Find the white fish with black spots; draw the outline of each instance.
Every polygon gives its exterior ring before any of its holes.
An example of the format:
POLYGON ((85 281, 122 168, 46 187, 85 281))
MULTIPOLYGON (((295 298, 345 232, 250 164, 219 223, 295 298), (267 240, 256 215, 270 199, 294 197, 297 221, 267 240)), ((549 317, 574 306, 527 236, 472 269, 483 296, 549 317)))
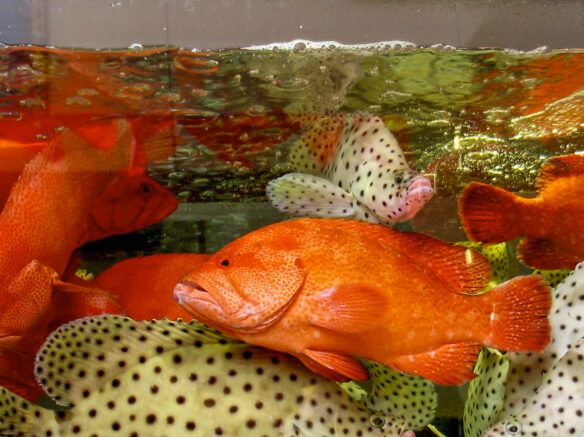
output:
MULTIPOLYGON (((314 436, 329 435, 414 437, 413 431, 406 429, 406 423, 424 424, 431 420, 436 403, 433 387, 414 386, 408 397, 395 399, 394 409, 409 413, 402 417, 371 409, 355 401, 337 384, 310 372, 293 357, 240 343, 195 322, 171 321, 134 321, 128 318, 110 315, 85 318, 61 327, 50 336, 39 352, 36 367, 36 375, 49 396, 58 404, 70 408, 56 412, 33 405, 4 389, 0 389, 0 434, 35 436, 201 436, 314 436)), ((399 378, 394 382, 380 374, 373 382, 374 396, 391 398, 396 385, 406 381, 399 378)))
POLYGON ((541 385, 536 392, 529 396, 524 406, 517 412, 506 418, 484 433, 483 437, 512 437, 529 436, 546 437, 567 436, 580 437, 584 436, 584 338, 573 345, 549 371, 545 374, 541 385))
POLYGON ((352 113, 342 113, 324 117, 315 123, 293 144, 290 154, 290 162, 295 171, 270 182, 267 187, 267 196, 276 208, 293 216, 338 217, 354 218, 373 223, 392 224, 412 219, 434 194, 430 180, 410 168, 397 141, 378 116, 362 112, 352 113))

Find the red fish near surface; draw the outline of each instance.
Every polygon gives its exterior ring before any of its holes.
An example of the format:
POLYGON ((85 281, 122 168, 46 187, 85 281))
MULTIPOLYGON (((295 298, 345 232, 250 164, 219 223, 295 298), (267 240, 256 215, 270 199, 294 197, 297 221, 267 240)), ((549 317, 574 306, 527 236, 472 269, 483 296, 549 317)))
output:
POLYGON ((28 164, 12 190, 0 218, 0 303, 3 309, 0 319, 0 349, 11 348, 42 319, 49 306, 54 291, 81 291, 76 287, 62 283, 58 278, 63 274, 73 251, 85 242, 117 233, 129 232, 157 222, 176 209, 176 201, 170 193, 141 172, 147 161, 164 158, 174 151, 173 124, 167 119, 159 123, 153 123, 150 117, 138 117, 132 120, 110 117, 85 123, 60 135, 28 164), (120 189, 126 195, 125 199, 119 200, 120 189))
POLYGON ((523 198, 502 189, 481 183, 471 183, 465 189, 460 199, 460 212, 463 226, 471 240, 489 244, 504 242, 522 236, 527 237, 518 244, 518 257, 528 266, 539 269, 573 269, 584 257, 584 165, 584 155, 569 155, 549 159, 542 167, 537 180, 538 195, 535 199, 523 198))
POLYGON ((484 294, 474 295, 484 288, 490 275, 487 261, 475 252, 422 234, 401 232, 384 226, 343 219, 300 219, 270 225, 248 234, 229 244, 184 278, 175 289, 175 298, 196 318, 243 341, 294 354, 309 368, 334 380, 365 379, 369 376, 355 356, 370 359, 400 371, 419 375, 441 384, 459 384, 473 377, 472 366, 481 347, 485 345, 506 350, 524 351, 541 350, 548 344, 550 327, 547 318, 550 306, 549 288, 540 276, 518 277, 504 283, 484 294))

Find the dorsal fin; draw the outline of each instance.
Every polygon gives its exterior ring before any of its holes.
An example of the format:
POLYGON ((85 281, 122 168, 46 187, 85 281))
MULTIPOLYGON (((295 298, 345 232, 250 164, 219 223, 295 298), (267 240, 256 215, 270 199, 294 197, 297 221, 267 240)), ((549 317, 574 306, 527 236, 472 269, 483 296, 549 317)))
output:
POLYGON ((394 251, 398 251, 412 259, 416 263, 425 265, 446 282, 454 291, 469 294, 479 293, 487 286, 491 273, 490 267, 486 258, 477 251, 440 240, 425 234, 414 232, 403 232, 382 225, 372 224, 354 220, 338 219, 315 219, 311 226, 322 226, 328 229, 334 228, 354 234, 370 237, 389 247, 394 251))
POLYGON ((539 192, 543 190, 551 183, 560 178, 584 174, 584 155, 567 155, 552 158, 545 162, 541 168, 537 180, 536 185, 539 192))
POLYGON ((162 320, 137 321, 121 316, 106 315, 83 318, 62 326, 48 338, 38 353, 35 366, 35 375, 47 393, 59 405, 77 404, 82 399, 84 390, 96 390, 132 366, 138 365, 146 360, 163 352, 199 344, 236 343, 239 342, 195 321, 190 322, 162 320))

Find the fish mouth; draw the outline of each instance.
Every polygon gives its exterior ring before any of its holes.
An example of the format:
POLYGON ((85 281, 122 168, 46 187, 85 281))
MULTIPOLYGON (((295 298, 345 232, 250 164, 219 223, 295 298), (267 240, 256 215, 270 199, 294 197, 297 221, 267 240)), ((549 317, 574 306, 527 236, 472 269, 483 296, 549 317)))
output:
POLYGON ((212 310, 219 312, 223 311, 214 298, 209 293, 209 292, 197 283, 189 281, 185 281, 176 285, 173 292, 174 298, 178 303, 197 318, 201 317, 207 319, 197 308, 201 305, 212 310))

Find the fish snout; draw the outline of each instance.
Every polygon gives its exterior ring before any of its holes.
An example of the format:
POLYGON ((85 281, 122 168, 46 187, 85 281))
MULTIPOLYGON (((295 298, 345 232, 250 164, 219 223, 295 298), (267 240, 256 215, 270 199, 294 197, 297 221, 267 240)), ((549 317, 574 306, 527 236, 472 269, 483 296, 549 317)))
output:
POLYGON ((431 181, 426 177, 422 175, 418 175, 413 180, 408 188, 408 198, 410 198, 419 204, 424 205, 432 197, 434 192, 431 181))

